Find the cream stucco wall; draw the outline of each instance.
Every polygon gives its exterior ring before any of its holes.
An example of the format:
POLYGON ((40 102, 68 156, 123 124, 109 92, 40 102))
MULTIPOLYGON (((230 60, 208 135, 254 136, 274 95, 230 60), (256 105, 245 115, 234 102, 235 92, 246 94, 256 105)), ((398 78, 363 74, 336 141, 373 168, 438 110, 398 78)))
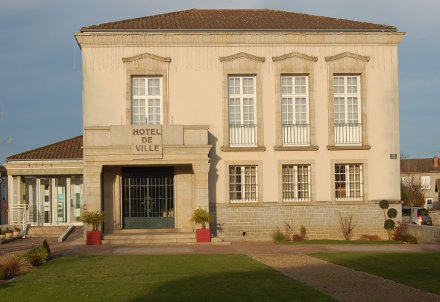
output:
MULTIPOLYGON (((127 34, 95 33, 79 33, 75 35, 82 49, 84 128, 99 126, 127 125, 126 106, 127 80, 125 58, 147 53, 171 59, 167 67, 168 85, 164 83, 169 99, 168 124, 209 125, 209 144, 214 146, 210 154, 211 168, 209 174, 210 203, 226 203, 228 193, 225 189, 226 162, 261 161, 265 164, 261 184, 264 188, 262 202, 279 202, 278 187, 280 180, 278 161, 290 161, 313 162, 315 173, 312 184, 315 188, 315 198, 312 202, 332 202, 332 165, 336 162, 364 162, 369 166, 364 176, 366 196, 370 202, 382 199, 400 200, 400 189, 399 185, 400 165, 398 159, 390 159, 390 154, 400 154, 399 144, 398 93, 398 45, 404 33, 252 33, 230 34, 197 33, 189 34, 167 33, 160 34, 144 33, 127 34), (271 58, 294 52, 318 58, 316 62, 311 63, 314 69, 313 95, 316 134, 315 143, 319 149, 315 151, 275 151, 276 142, 276 63, 271 58), (219 59, 242 52, 265 59, 258 63, 261 67, 261 90, 263 142, 266 151, 232 152, 223 152, 224 118, 223 96, 224 63, 219 59), (325 59, 345 52, 369 58, 362 75, 367 93, 368 145, 372 148, 360 150, 328 150, 329 140, 329 91, 330 63, 325 59)), ((244 75, 249 64, 255 64, 255 60, 240 58, 244 75)), ((351 57, 345 60, 343 64, 358 64, 358 59, 351 57)))

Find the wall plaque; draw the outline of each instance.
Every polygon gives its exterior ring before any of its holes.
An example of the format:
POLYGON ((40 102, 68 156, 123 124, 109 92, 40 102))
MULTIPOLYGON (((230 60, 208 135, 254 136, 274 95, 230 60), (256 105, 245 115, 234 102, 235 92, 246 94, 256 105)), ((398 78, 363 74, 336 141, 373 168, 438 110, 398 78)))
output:
POLYGON ((151 155, 162 156, 162 129, 161 125, 133 125, 132 128, 132 153, 137 154, 151 155))

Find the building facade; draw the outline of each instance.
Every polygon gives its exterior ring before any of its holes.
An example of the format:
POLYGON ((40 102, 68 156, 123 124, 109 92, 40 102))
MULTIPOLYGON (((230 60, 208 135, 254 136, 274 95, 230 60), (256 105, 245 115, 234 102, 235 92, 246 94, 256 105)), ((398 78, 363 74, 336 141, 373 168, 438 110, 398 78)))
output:
POLYGON ((440 170, 438 157, 434 156, 433 158, 415 158, 401 159, 401 177, 404 184, 408 182, 408 178, 412 178, 412 182, 417 185, 421 185, 425 196, 425 202, 424 207, 429 210, 433 209, 438 210, 439 208, 440 176, 440 170))
POLYGON ((8 182, 7 171, 4 166, 0 166, 0 225, 4 225, 8 224, 8 195, 7 191, 8 187, 8 182))
MULTIPOLYGON (((399 141, 397 48, 404 34, 390 26, 271 10, 191 10, 180 12, 83 27, 75 36, 82 53, 83 93, 83 133, 82 158, 64 157, 55 162, 51 159, 8 159, 12 197, 18 204, 22 203, 27 179, 24 172, 32 174, 38 168, 41 177, 30 180, 36 187, 44 185, 35 196, 45 192, 48 185, 52 209, 65 202, 65 223, 71 223, 82 210, 105 210, 104 234, 110 234, 130 229, 168 228, 178 231, 193 231, 192 212, 199 207, 209 210, 215 216, 211 226, 213 235, 229 240, 248 240, 269 239, 272 231, 289 223, 298 229, 304 224, 310 238, 341 238, 339 219, 352 215, 356 225, 355 236, 362 234, 386 235, 383 229, 383 214, 377 203, 386 198, 400 208, 400 188, 399 141), (81 189, 72 189, 74 175, 82 176, 81 189), (72 197, 81 190, 79 208, 72 207, 72 197)), ((57 221, 58 214, 51 210, 51 222, 57 221)), ((41 199, 36 198, 41 214, 41 199)))

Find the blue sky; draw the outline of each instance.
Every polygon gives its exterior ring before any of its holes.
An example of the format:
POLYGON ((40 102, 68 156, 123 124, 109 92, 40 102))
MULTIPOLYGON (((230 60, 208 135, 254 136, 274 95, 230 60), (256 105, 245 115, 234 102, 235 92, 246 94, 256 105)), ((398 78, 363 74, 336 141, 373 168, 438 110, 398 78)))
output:
POLYGON ((82 134, 81 59, 80 51, 74 40, 73 36, 82 26, 192 8, 267 8, 301 12, 320 15, 394 25, 407 34, 399 46, 399 82, 401 151, 412 157, 427 157, 440 154, 440 142, 437 111, 440 111, 440 100, 436 91, 440 84, 440 0, 377 0, 363 1, 343 0, 239 1, 199 1, 93 0, 62 1, 58 0, 0 0, 0 113, 0 164, 7 156, 82 134))

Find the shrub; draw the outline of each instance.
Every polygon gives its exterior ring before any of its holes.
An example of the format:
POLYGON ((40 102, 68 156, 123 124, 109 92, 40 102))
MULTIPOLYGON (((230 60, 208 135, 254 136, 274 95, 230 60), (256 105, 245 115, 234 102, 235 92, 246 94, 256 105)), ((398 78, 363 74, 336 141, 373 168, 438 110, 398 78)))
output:
POLYGON ((49 257, 49 255, 46 249, 42 246, 33 246, 24 256, 28 262, 33 266, 38 266, 45 262, 49 257))
POLYGON ((283 242, 285 241, 289 241, 289 239, 288 235, 284 233, 277 227, 272 233, 272 238, 275 243, 283 242))
POLYGON ((353 215, 349 214, 351 215, 343 217, 341 216, 339 217, 340 227, 342 234, 345 239, 346 240, 350 240, 352 236, 355 226, 353 222, 353 215))
POLYGON ((390 208, 389 210, 388 208, 387 215, 390 219, 393 219, 397 217, 397 213, 398 214, 396 209, 394 208, 390 208))
POLYGON ((301 237, 304 241, 305 240, 307 236, 307 232, 305 226, 303 225, 301 225, 300 231, 301 237))
POLYGON ((13 231, 18 232, 20 232, 22 230, 15 225, 13 227, 13 231))
POLYGON ((404 221, 398 221, 393 234, 393 239, 397 241, 403 241, 402 239, 406 234, 407 236, 408 223, 404 221))
POLYGON ((284 221, 285 227, 285 234, 288 238, 288 240, 293 240, 294 232, 294 227, 290 224, 284 221))
POLYGON ((386 219, 384 223, 384 227, 387 232, 389 240, 392 240, 392 236, 395 225, 395 224, 394 220, 390 219, 386 219))
POLYGON ((382 208, 384 210, 388 209, 389 205, 389 204, 388 200, 381 200, 379 204, 380 208, 382 208))
POLYGON ((94 212, 84 212, 81 216, 81 221, 88 224, 93 226, 93 230, 98 230, 104 220, 104 212, 98 211, 94 212))
POLYGON ((48 258, 52 257, 51 256, 51 251, 48 243, 46 239, 42 242, 44 243, 41 245, 45 248, 48 254, 48 258))
POLYGON ((202 228, 202 229, 206 229, 206 224, 210 222, 212 219, 212 218, 208 211, 199 207, 199 208, 194 211, 193 215, 191 220, 197 224, 201 224, 202 228))
POLYGON ((0 266, 2 269, 2 273, 3 275, 7 275, 6 278, 16 276, 26 268, 28 267, 23 259, 23 258, 18 255, 14 254, 7 254, 9 255, 2 256, 0 260, 0 266))
POLYGON ((359 240, 366 241, 375 241, 380 240, 380 237, 378 235, 374 235, 362 234, 359 239, 359 240))
POLYGON ((292 240, 295 241, 302 241, 303 239, 301 235, 299 234, 294 234, 292 240))
POLYGON ((9 275, 9 273, 4 266, 0 264, 0 280, 4 280, 8 279, 9 275))

